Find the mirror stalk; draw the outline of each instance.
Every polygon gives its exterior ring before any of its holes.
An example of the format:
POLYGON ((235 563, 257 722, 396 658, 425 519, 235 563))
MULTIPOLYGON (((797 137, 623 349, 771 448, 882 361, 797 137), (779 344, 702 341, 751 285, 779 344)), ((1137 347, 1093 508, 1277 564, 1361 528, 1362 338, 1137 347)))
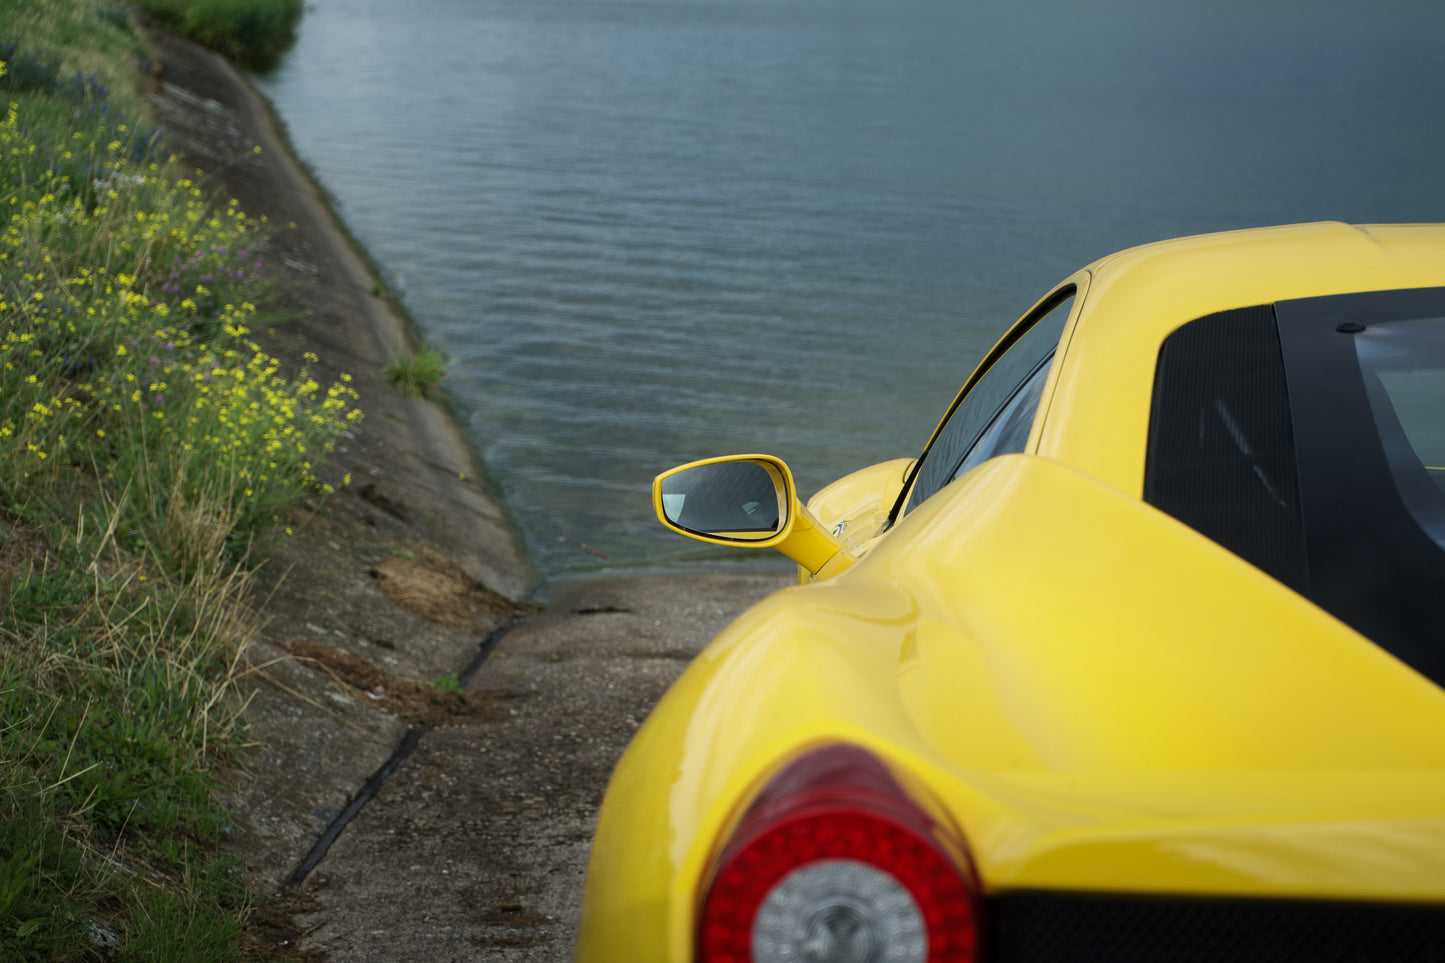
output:
POLYGON ((817 577, 829 577, 846 569, 857 559, 841 547, 841 543, 825 530, 808 509, 800 502, 795 502, 793 510, 796 514, 791 528, 786 539, 776 546, 777 550, 817 577))

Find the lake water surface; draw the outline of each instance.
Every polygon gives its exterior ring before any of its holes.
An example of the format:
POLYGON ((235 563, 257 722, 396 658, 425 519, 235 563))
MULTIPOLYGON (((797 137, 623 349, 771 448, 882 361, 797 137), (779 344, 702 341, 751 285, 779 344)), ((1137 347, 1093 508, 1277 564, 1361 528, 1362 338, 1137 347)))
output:
POLYGON ((968 371, 1005 327, 1061 277, 1112 250, 1180 234, 1325 218, 1360 222, 1445 220, 1445 5, 1435 0, 1210 0, 874 0, 309 0, 298 44, 271 73, 253 78, 288 126, 290 138, 430 340, 454 359, 448 384, 467 430, 547 575, 725 565, 730 559, 664 532, 652 518, 648 487, 657 470, 704 455, 763 450, 788 459, 805 493, 860 465, 917 451, 968 371))

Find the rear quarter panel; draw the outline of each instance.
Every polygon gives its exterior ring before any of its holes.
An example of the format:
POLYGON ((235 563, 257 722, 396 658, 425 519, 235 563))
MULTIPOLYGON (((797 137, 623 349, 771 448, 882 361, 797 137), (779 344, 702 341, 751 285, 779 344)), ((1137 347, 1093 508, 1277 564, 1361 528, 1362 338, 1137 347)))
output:
POLYGON ((688 960, 696 905, 717 846, 760 783, 801 748, 837 738, 869 747, 889 764, 924 806, 961 830, 987 890, 1056 886, 1191 893, 1252 892, 1346 896, 1370 893, 1445 901, 1445 699, 1437 689, 1346 627, 1204 538, 1135 499, 1043 458, 1010 456, 987 463, 905 518, 864 560, 837 578, 777 594, 742 617, 703 652, 658 706, 617 768, 599 823, 585 894, 579 960, 688 960), (1394 840, 1436 841, 1435 857, 1389 861, 1386 874, 1364 857, 1386 819, 1406 821, 1416 828, 1394 840), (1335 834, 1289 830, 1303 825, 1339 825, 1335 834))

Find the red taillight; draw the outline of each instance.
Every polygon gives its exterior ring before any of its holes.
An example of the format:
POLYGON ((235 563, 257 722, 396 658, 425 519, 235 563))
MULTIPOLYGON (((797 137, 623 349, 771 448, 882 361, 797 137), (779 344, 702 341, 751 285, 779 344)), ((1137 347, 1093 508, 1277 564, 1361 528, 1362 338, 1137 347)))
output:
POLYGON ((941 842, 940 828, 914 803, 874 755, 854 746, 834 745, 809 752, 777 773, 750 807, 723 852, 703 902, 698 931, 699 960, 706 963, 966 963, 977 958, 978 926, 972 895, 964 873, 941 842))

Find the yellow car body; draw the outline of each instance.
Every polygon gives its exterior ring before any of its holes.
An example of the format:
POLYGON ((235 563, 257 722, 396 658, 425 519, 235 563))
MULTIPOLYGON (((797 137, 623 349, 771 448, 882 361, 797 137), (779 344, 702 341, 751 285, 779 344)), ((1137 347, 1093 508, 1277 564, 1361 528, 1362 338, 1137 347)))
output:
MULTIPOLYGON (((797 523, 831 535, 832 550, 802 552, 792 530, 716 539, 772 544, 805 561, 803 583, 762 601, 707 646, 653 711, 615 770, 598 822, 584 896, 576 959, 583 962, 680 963, 697 959, 699 912, 732 835, 762 788, 792 760, 820 745, 858 746, 877 758, 936 829, 983 915, 977 959, 1143 959, 1124 951, 1052 957, 1015 951, 994 907, 1014 908, 1021 897, 1201 900, 1231 906, 1312 905, 1402 907, 1425 914, 1428 952, 1445 952, 1445 690, 1355 626, 1148 501, 1151 418, 1167 340, 1191 321, 1239 309, 1363 292, 1436 291, 1445 287, 1445 226, 1313 224, 1185 238, 1124 251, 1085 267, 1038 303, 1067 310, 1018 449, 982 460, 915 503, 917 460, 904 458, 852 474, 815 495, 797 523)), ((1010 332, 964 387, 963 399, 1012 344, 1010 332)))

